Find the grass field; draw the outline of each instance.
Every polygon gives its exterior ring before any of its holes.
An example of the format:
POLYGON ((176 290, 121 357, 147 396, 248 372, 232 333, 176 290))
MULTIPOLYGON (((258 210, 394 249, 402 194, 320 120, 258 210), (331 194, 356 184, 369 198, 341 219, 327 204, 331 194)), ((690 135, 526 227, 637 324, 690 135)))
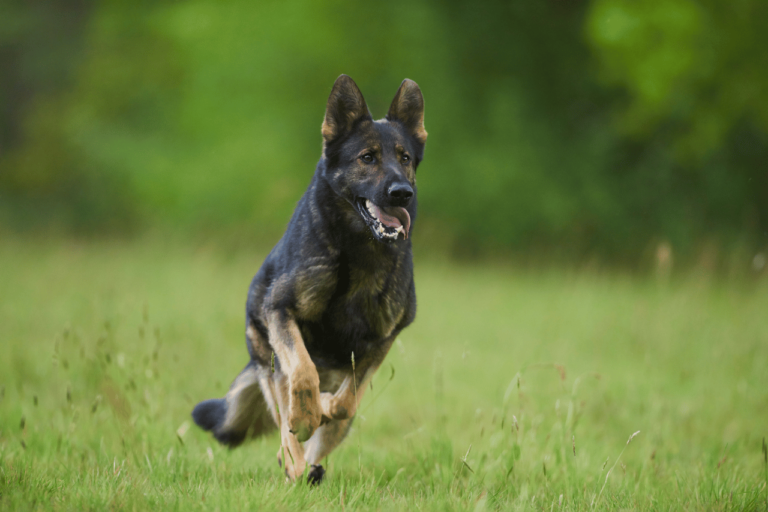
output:
POLYGON ((350 436, 327 462, 326 480, 317 488, 286 483, 274 459, 280 441, 275 434, 229 452, 191 424, 189 413, 197 400, 221 396, 246 361, 243 332, 245 291, 264 254, 171 242, 54 243, 0 240, 0 510, 302 510, 306 509, 537 510, 643 509, 654 510, 766 510, 768 473, 763 442, 768 433, 768 278, 730 283, 695 271, 666 283, 609 272, 550 270, 525 271, 497 265, 465 266, 417 258, 418 317, 396 343, 368 393, 350 436))

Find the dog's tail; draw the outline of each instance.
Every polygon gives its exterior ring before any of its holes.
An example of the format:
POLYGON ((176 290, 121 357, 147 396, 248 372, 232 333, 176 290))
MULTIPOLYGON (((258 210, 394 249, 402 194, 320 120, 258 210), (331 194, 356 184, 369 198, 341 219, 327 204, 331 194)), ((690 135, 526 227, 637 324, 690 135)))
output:
POLYGON ((219 442, 232 448, 238 446, 247 438, 260 436, 268 433, 276 428, 275 424, 259 384, 259 371, 255 365, 250 363, 238 376, 232 384, 225 398, 206 400, 197 404, 192 412, 192 416, 196 424, 205 430, 210 431, 219 442))

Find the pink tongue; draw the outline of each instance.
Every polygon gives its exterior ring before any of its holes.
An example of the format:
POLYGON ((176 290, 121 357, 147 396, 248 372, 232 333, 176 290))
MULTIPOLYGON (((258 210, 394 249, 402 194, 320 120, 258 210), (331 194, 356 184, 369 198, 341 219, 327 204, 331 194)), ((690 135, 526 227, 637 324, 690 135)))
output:
POLYGON ((410 217, 406 209, 401 207, 387 207, 386 210, 380 208, 371 202, 372 208, 378 219, 384 225, 390 228, 404 227, 404 236, 407 240, 409 234, 410 226, 410 217))

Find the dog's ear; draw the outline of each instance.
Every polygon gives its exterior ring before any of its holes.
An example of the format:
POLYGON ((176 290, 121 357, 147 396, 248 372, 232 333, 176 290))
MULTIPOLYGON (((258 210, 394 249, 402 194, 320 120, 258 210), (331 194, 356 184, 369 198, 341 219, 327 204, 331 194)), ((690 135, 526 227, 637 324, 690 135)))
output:
POLYGON ((387 114, 386 119, 390 121, 398 121, 403 124, 410 134, 416 138, 421 144, 425 144, 427 137, 427 133, 423 125, 424 115, 424 100, 419 86, 413 81, 409 79, 405 79, 399 88, 394 98, 387 114))
POLYGON ((362 94, 354 81, 349 76, 342 74, 335 82, 327 103, 325 116, 321 131, 325 142, 329 143, 350 130, 356 121, 365 117, 372 118, 362 94))

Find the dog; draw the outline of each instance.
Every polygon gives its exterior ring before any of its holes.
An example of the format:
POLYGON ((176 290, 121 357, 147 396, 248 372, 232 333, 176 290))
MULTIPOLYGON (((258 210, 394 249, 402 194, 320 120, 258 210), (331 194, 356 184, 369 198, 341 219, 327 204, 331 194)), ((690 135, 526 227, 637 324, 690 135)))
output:
POLYGON ((251 282, 246 303, 246 344, 251 360, 233 382, 225 398, 202 401, 192 411, 193 420, 223 444, 234 448, 247 439, 278 429, 282 438, 277 460, 291 482, 301 478, 309 463, 307 479, 312 485, 320 482, 326 472, 320 463, 346 437, 367 386, 399 333, 415 319, 416 306, 411 237, 417 210, 416 170, 422 160, 427 134, 424 125, 424 100, 419 86, 412 80, 403 80, 384 119, 374 120, 356 83, 343 74, 333 84, 321 130, 323 141, 322 155, 306 192, 298 203, 283 237, 274 247, 251 282))

